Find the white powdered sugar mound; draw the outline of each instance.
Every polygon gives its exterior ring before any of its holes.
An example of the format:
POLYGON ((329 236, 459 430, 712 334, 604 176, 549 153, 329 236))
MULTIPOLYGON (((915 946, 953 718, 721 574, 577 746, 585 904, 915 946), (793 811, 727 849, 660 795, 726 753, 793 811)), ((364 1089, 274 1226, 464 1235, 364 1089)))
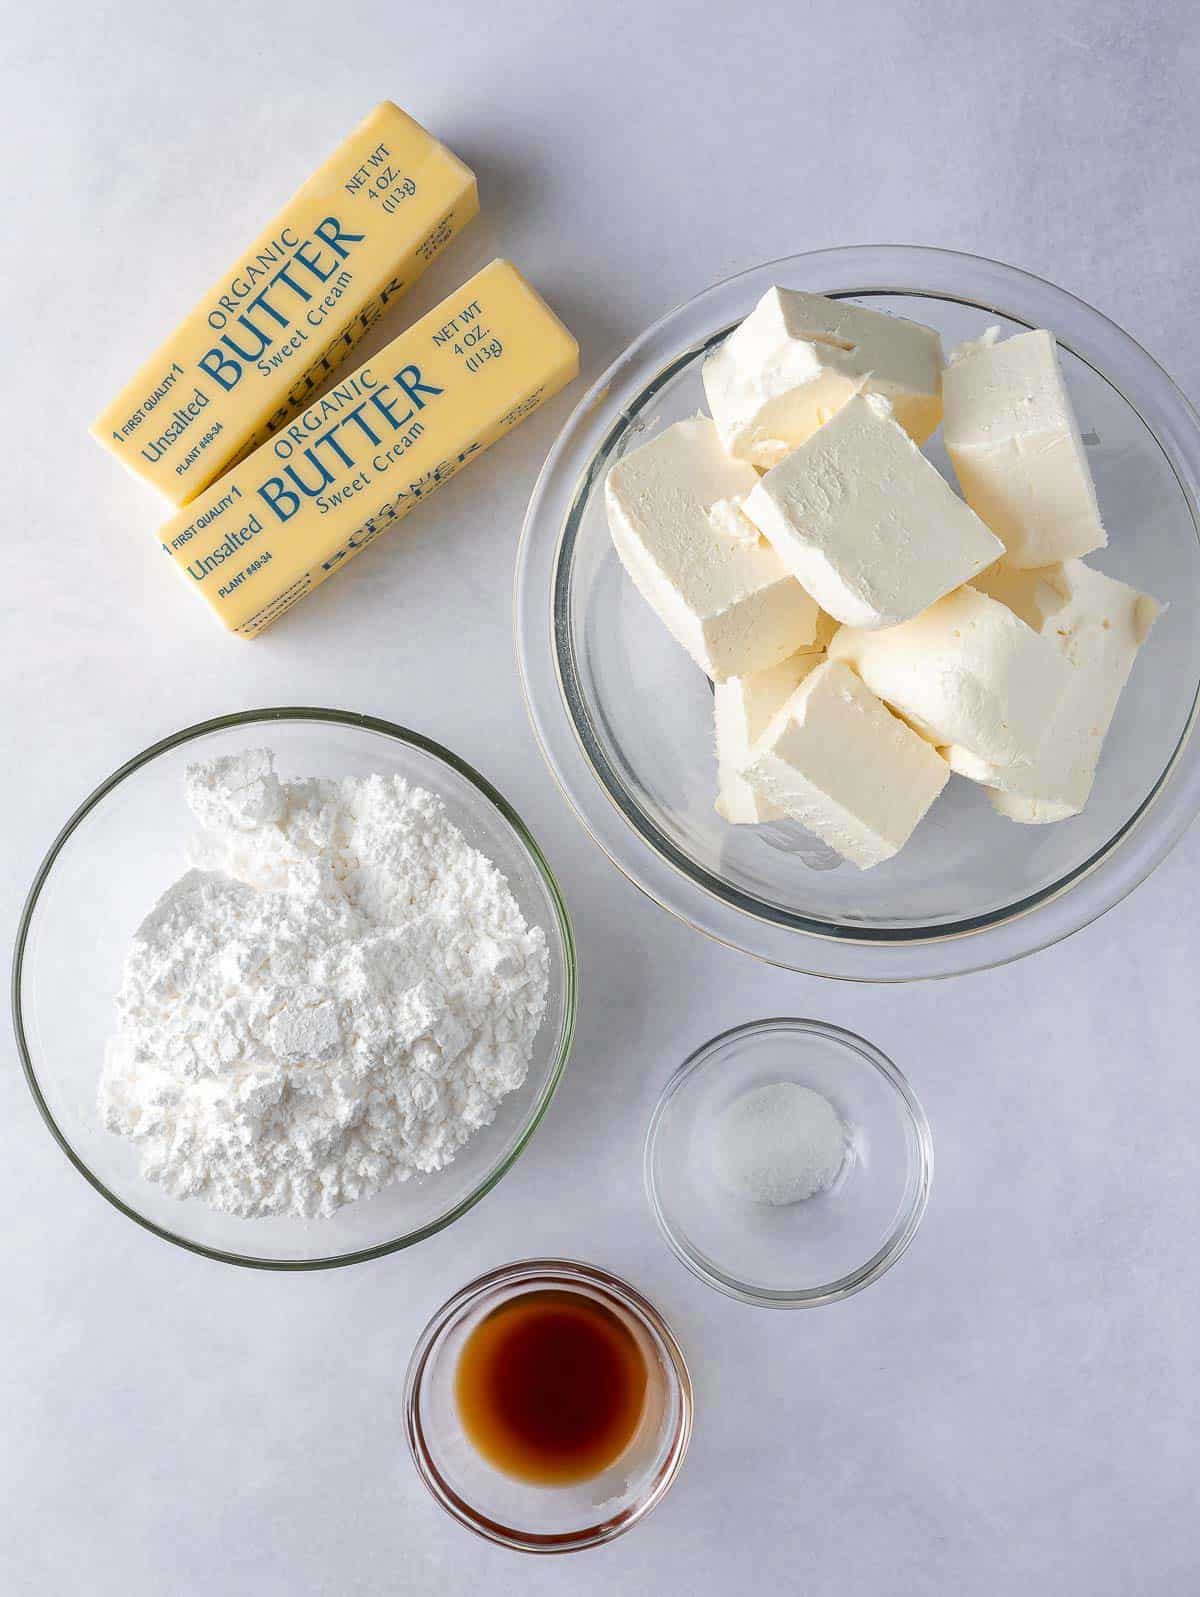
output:
POLYGON ((194 867, 170 887, 138 930, 127 957, 98 1095, 104 1126, 137 1141, 143 1173, 178 1197, 195 1197, 236 1216, 322 1216, 413 1174, 443 1168, 474 1132, 492 1121, 501 1098, 523 1084, 547 1000, 549 961, 544 931, 527 925, 503 875, 449 822, 439 798, 396 777, 280 782, 270 750, 258 750, 189 767, 186 798, 202 828, 191 850, 194 867))

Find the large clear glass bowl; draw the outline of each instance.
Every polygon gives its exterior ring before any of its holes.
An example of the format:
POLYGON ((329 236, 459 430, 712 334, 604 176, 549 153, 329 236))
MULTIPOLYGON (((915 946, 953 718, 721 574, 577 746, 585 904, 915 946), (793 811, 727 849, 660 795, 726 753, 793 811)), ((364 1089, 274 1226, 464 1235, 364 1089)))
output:
POLYGON ((170 1242, 226 1262, 273 1269, 310 1269, 350 1264, 409 1246, 452 1223, 491 1190, 518 1157, 541 1120, 563 1073, 575 1028, 577 979, 574 943, 567 911, 549 867, 519 817, 487 781, 452 753, 414 732, 373 718, 322 709, 282 708, 228 716, 186 729, 134 757, 88 797, 64 827, 35 877, 18 931, 14 968, 14 1022, 29 1086, 51 1132, 77 1169, 124 1214, 170 1242), (96 1109, 98 1080, 125 954, 135 930, 165 888, 186 867, 185 840, 191 821, 182 796, 187 764, 264 745, 273 749, 284 778, 398 775, 440 796, 453 823, 502 871, 528 922, 543 927, 551 959, 548 1003, 524 1085, 502 1100, 493 1123, 477 1132, 445 1170, 390 1186, 374 1197, 347 1204, 328 1219, 238 1218, 194 1200, 179 1200, 141 1174, 135 1144, 102 1128, 96 1109))
MULTIPOLYGON (((716 285, 665 317, 632 344, 581 401, 554 447, 532 496, 518 558, 515 601, 518 656, 530 717, 548 762, 584 826, 626 875, 672 913, 711 936, 781 966, 832 977, 885 981, 944 976, 1009 961, 1058 941, 1116 904, 1160 862, 1200 808, 1200 755, 1192 733, 1200 681, 1200 418, 1161 368, 1135 341, 1091 307, 1051 284, 997 262, 926 248, 869 246, 826 251, 774 261, 716 285), (956 778, 900 855, 862 873, 791 824, 733 828, 717 817, 710 687, 632 587, 612 549, 604 514, 602 484, 611 463, 670 424, 703 408, 701 361, 774 283, 844 298, 937 327, 947 348, 997 323, 1006 334, 1047 326, 1059 339, 1066 378, 1082 427, 1111 543, 1093 559, 1102 570, 1170 603, 1139 658, 1106 744, 1091 801, 1082 816, 1049 827, 1018 826, 994 813, 982 789, 956 778)), ((950 472, 937 434, 930 453, 950 472)))

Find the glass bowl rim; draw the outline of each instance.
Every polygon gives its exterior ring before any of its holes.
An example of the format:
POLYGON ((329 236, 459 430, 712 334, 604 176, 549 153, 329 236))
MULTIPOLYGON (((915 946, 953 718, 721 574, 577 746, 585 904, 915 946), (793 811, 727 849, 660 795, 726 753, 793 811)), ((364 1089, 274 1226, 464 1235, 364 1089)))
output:
POLYGON ((333 1269, 381 1257, 405 1249, 447 1228, 489 1193, 514 1164, 538 1128, 559 1085, 572 1048, 578 1005, 578 960, 571 919, 554 874, 524 821, 498 790, 470 764, 434 739, 390 721, 361 713, 309 706, 276 706, 229 713, 187 726, 153 743, 123 763, 79 804, 59 831, 37 869, 20 914, 12 960, 11 1001, 14 1034, 25 1079, 43 1121, 69 1161, 97 1192, 129 1219, 161 1239, 206 1258, 247 1268, 288 1272, 333 1269), (463 779, 499 813, 531 861, 549 896, 563 948, 564 1014, 559 1045, 543 1085, 516 1142, 476 1185, 444 1214, 410 1232, 368 1247, 314 1259, 272 1259, 215 1248, 181 1235, 146 1217, 116 1195, 77 1153, 58 1124, 42 1092, 25 1031, 22 983, 28 935, 44 888, 64 847, 87 817, 126 779, 160 756, 207 734, 244 726, 279 722, 311 722, 377 733, 443 763, 463 779))
POLYGON ((689 1446, 693 1426, 694 1388, 684 1353, 664 1316, 644 1295, 623 1278, 600 1267, 570 1258, 540 1257, 512 1261, 471 1280, 449 1297, 427 1322, 410 1355, 404 1390, 405 1429, 413 1465, 432 1498, 452 1517, 483 1539, 514 1550, 539 1555, 554 1555, 579 1551, 615 1540, 644 1519, 663 1499, 678 1475, 689 1446), (665 1351, 680 1413, 663 1462, 647 1492, 624 1514, 572 1532, 535 1534, 500 1524, 474 1509, 447 1483, 433 1459, 421 1421, 421 1386, 433 1351, 448 1325, 462 1310, 494 1289, 528 1283, 538 1285, 587 1286, 613 1299, 647 1326, 665 1351))
MULTIPOLYGON (((1129 334, 1090 304, 1046 279, 987 257, 926 246, 861 244, 806 252, 761 263, 712 283, 659 318, 628 344, 579 401, 556 438, 532 492, 518 550, 514 591, 514 630, 523 697, 536 740, 554 779, 586 832, 631 883, 665 910, 714 940, 782 968, 851 981, 883 982, 944 978, 1011 962, 1051 946, 1105 914, 1144 881, 1177 843, 1200 808, 1200 756, 1192 739, 1200 712, 1200 682, 1176 748, 1137 808, 1100 848, 1048 886, 986 915, 940 926, 884 927, 872 931, 814 923, 764 905, 761 912, 736 889, 715 890, 705 869, 684 860, 647 816, 645 826, 632 819, 622 783, 610 784, 599 770, 564 677, 560 632, 564 551, 580 503, 613 432, 625 424, 625 407, 606 422, 597 443, 593 418, 616 386, 637 388, 622 404, 638 403, 700 347, 694 327, 680 333, 670 351, 656 348, 666 334, 725 295, 789 272, 816 275, 857 272, 864 281, 800 285, 839 296, 890 293, 951 300, 1033 325, 1025 315, 975 296, 952 276, 971 271, 996 279, 992 286, 1049 299, 1085 322, 1086 332, 1111 344, 1100 364, 1076 348, 1073 337, 1060 340, 1121 397, 1146 428, 1176 480, 1200 542, 1200 415, 1159 363, 1129 334), (1134 376, 1151 384, 1152 422, 1109 368, 1120 358, 1138 363, 1134 376), (534 679, 548 670, 556 688, 543 699, 534 693, 534 679), (1143 824, 1153 810, 1158 824, 1151 835, 1143 824), (652 354, 659 362, 652 372, 643 370, 652 354), (549 604, 539 597, 548 578, 549 604)), ((721 335, 707 329, 705 343, 721 335)))
POLYGON ((828 1022, 811 1018, 780 1016, 749 1021, 723 1031, 699 1046, 676 1068, 657 1100, 646 1130, 643 1157, 643 1177, 647 1198, 661 1233, 674 1255, 703 1283, 750 1306, 787 1310, 822 1306, 849 1298, 879 1279, 902 1257, 915 1237, 928 1205, 934 1173, 934 1153, 931 1129, 923 1107, 906 1076, 882 1050, 858 1034, 828 1022), (913 1195, 881 1244, 862 1265, 831 1282, 816 1287, 792 1290, 756 1288, 719 1268, 680 1237, 668 1219, 660 1196, 655 1167, 657 1140, 665 1115, 677 1093, 729 1042, 774 1033, 818 1035, 852 1051, 876 1070, 898 1096, 915 1138, 917 1160, 913 1195))

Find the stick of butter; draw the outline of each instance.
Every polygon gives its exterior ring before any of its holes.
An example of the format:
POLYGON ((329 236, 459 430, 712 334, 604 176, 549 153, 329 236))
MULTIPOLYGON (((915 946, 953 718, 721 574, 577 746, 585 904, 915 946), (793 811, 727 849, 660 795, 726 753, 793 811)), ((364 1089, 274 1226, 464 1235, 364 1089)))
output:
POLYGON ((252 638, 570 381, 578 373, 578 344, 512 264, 498 259, 362 366, 342 379, 161 529, 161 546, 229 630, 252 638))
POLYGON ((90 427, 92 434, 135 474, 158 488, 176 505, 188 503, 304 406, 388 304, 412 286, 435 256, 478 211, 476 180, 470 169, 394 104, 384 101, 311 178, 90 427))

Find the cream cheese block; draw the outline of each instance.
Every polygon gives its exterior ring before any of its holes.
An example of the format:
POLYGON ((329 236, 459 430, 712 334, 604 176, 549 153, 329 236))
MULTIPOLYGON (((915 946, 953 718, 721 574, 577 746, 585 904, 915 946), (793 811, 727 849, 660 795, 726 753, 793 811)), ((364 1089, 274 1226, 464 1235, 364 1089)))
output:
POLYGON ((726 454, 712 420, 699 416, 677 423, 616 463, 606 478, 605 497, 609 527, 617 553, 635 586, 695 662, 716 682, 769 669, 815 641, 819 608, 741 512, 739 504, 759 480, 755 468, 726 454))
POLYGON ((854 668, 869 688, 906 719, 924 737, 938 746, 958 745, 975 756, 998 765, 1031 764, 1041 748, 1057 706, 1067 692, 1076 667, 1055 644, 1029 627, 1000 602, 970 587, 962 587, 901 626, 875 630, 843 627, 830 642, 829 656, 854 668))
POLYGON ((865 628, 889 627, 909 620, 1003 556, 1005 547, 958 497, 895 419, 889 402, 876 395, 850 397, 834 417, 765 474, 748 495, 743 507, 790 571, 825 611, 847 625, 865 628))
POLYGON ((943 380, 945 443, 967 502, 1006 544, 1008 563, 1021 568, 1042 567, 1083 555, 1106 544, 1095 488, 1078 424, 1065 385, 1052 333, 1040 329, 999 341, 997 328, 953 352, 943 380))
POLYGON ((898 853, 949 778, 949 767, 935 750, 886 708, 844 664, 826 661, 809 673, 776 714, 755 746, 742 772, 747 782, 761 797, 807 828, 857 867, 867 869, 898 853))
POLYGON ((1035 631, 1041 631, 1046 615, 1061 602, 1054 583, 1063 570, 1061 563, 1049 567, 1020 569, 1009 564, 1007 560, 1002 560, 971 580, 971 586, 1002 603, 1035 631))
POLYGON ((1055 643, 1075 668, 1067 691, 1059 705, 1041 750, 1031 764, 1017 767, 996 766, 955 745, 943 750, 952 769, 993 789, 989 796, 997 809, 1015 821, 1027 824, 1053 823, 1081 812, 1090 794, 1102 746, 1137 654, 1160 610, 1156 601, 1076 560, 1037 575, 1037 592, 1024 597, 1042 635, 1055 643))
POLYGON ((784 812, 753 789, 740 774, 752 748, 773 717, 808 674, 823 662, 824 654, 814 647, 811 651, 797 653, 780 664, 752 675, 732 678, 714 687, 714 716, 718 773, 718 794, 715 807, 719 815, 732 824, 755 824, 781 818, 784 812))
POLYGON ((918 323, 813 294, 773 286, 750 314, 704 363, 703 378, 710 409, 728 451, 761 468, 771 468, 831 418, 855 393, 880 393, 892 402, 898 420, 920 445, 934 432, 942 416, 940 384, 943 359, 939 333, 918 323))
POLYGON ((812 647, 820 652, 827 649, 832 638, 842 625, 837 619, 823 610, 819 610, 816 625, 815 637, 812 647))

